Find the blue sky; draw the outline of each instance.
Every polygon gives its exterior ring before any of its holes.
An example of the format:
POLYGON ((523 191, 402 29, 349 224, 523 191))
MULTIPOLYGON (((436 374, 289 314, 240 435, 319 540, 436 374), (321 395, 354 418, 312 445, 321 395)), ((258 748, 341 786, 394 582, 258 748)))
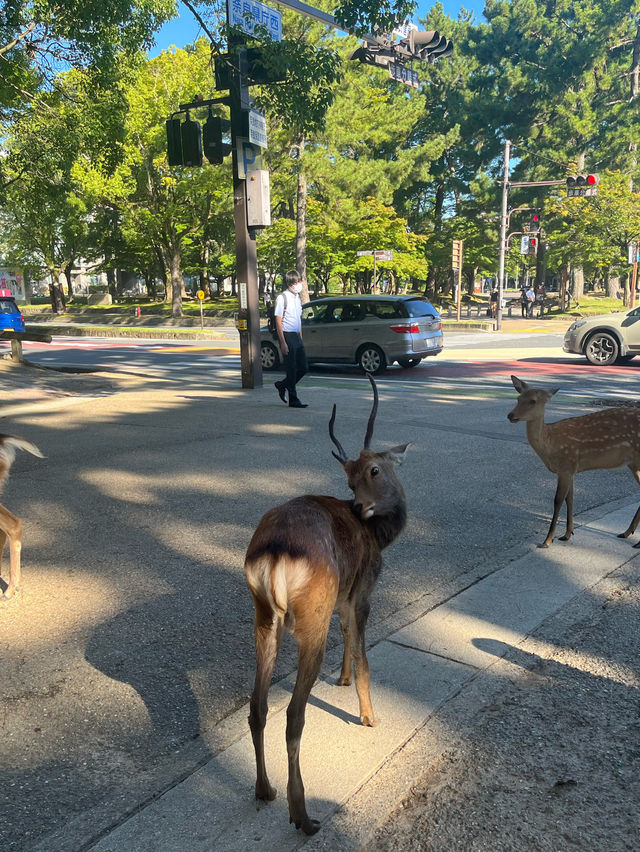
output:
MULTIPOLYGON (((159 32, 156 38, 156 49, 149 52, 152 57, 172 44, 181 47, 191 42, 201 34, 199 26, 189 11, 180 3, 180 16, 166 23, 159 32)), ((448 0, 442 0, 445 12, 453 18, 457 17, 459 10, 464 8, 475 12, 478 18, 481 16, 484 5, 484 0, 448 0)), ((424 16, 431 7, 431 3, 421 0, 418 5, 418 17, 424 16)), ((313 5, 313 0, 306 0, 309 5, 313 5)))

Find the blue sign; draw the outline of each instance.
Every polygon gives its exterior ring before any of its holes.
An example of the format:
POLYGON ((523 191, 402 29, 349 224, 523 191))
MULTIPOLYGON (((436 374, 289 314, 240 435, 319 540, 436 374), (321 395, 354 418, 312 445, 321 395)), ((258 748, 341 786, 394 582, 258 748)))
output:
POLYGON ((256 0, 227 0, 228 24, 233 27, 237 27, 247 34, 252 35, 256 27, 263 26, 274 41, 280 41, 282 37, 282 17, 280 12, 256 0))

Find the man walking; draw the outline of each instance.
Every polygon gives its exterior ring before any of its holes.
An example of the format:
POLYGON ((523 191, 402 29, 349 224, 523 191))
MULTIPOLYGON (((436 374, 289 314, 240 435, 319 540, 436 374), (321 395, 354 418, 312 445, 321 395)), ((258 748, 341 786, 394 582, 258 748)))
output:
POLYGON ((285 288, 276 298, 274 313, 279 342, 286 369, 286 379, 282 381, 276 381, 275 386, 282 401, 286 402, 287 392, 289 407, 303 408, 308 406, 300 401, 297 395, 296 385, 307 371, 307 359, 302 339, 301 326, 302 307, 299 295, 302 289, 302 283, 297 270, 289 270, 285 276, 285 288))

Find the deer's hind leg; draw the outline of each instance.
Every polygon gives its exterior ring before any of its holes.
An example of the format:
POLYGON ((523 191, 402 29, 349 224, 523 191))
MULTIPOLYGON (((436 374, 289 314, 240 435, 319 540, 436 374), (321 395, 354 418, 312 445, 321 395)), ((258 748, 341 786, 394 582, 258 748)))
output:
POLYGON ((337 579, 333 575, 326 577, 326 583, 321 581, 307 587, 304 596, 293 606, 295 619, 294 636, 298 644, 298 671, 292 698, 287 709, 286 737, 288 757, 288 784, 287 791, 290 820, 307 835, 315 834, 321 825, 318 821, 310 819, 306 809, 304 788, 299 763, 301 738, 304 727, 306 707, 311 690, 319 673, 324 656, 330 621, 337 594, 337 579))
POLYGON ((256 608, 255 625, 256 653, 257 662, 254 688, 251 696, 249 721, 256 758, 257 777, 255 788, 256 798, 271 801, 276 797, 276 789, 271 786, 267 774, 264 753, 264 731, 268 710, 268 692, 282 638, 283 622, 265 603, 254 599, 256 608))
MULTIPOLYGON (((626 531, 617 536, 621 538, 627 538, 634 533, 637 528, 640 521, 640 506, 639 506, 629 526, 626 531)), ((640 485, 640 470, 633 467, 629 467, 636 481, 640 485)), ((640 548, 640 541, 634 545, 634 548, 640 548)))
POLYGON ((5 507, 0 505, 0 560, 5 542, 8 538, 9 548, 9 582, 3 596, 0 590, 0 598, 11 599, 20 586, 21 574, 21 564, 22 520, 11 513, 5 507))

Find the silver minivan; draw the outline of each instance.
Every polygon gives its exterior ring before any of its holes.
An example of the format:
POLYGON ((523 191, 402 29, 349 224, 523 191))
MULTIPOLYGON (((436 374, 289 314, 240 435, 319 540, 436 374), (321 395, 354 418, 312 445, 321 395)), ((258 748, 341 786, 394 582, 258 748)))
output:
MULTIPOLYGON (((419 296, 406 295, 402 296, 332 296, 314 300, 303 306, 302 317, 303 338, 308 362, 358 364, 364 371, 377 375, 383 373, 387 366, 396 361, 404 368, 415 367, 423 358, 439 354, 444 349, 441 316, 429 301, 419 296)), ((261 330, 261 360, 264 371, 281 368, 282 360, 277 340, 267 327, 261 330)))

